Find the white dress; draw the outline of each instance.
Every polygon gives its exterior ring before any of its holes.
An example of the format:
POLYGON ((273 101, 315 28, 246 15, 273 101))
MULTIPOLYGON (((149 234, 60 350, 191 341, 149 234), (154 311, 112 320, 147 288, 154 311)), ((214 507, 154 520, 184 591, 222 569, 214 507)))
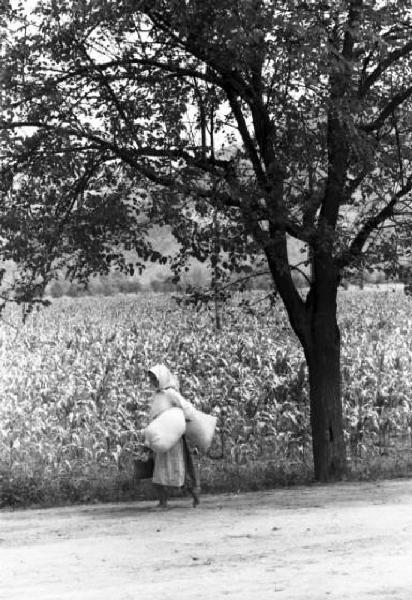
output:
MULTIPOLYGON (((184 485, 185 481, 185 463, 182 438, 169 451, 162 453, 154 453, 154 459, 155 463, 152 481, 156 484, 167 486, 180 487, 184 485)), ((154 394, 152 400, 152 404, 150 412, 150 421, 169 408, 179 406, 174 394, 168 393, 168 389, 154 394)))

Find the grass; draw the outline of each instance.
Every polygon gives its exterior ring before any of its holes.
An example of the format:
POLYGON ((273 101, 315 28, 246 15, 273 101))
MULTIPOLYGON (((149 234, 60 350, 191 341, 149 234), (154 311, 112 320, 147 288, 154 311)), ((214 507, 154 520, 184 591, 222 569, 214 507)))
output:
MULTIPOLYGON (((86 475, 70 476, 51 479, 30 477, 17 473, 11 479, 3 478, 0 482, 0 491, 1 507, 47 507, 89 503, 149 500, 155 500, 155 495, 150 480, 136 481, 133 477, 133 470, 129 467, 120 472, 114 468, 104 473, 99 469, 86 475)), ((213 461, 209 459, 204 459, 198 464, 202 494, 251 492, 298 485, 310 485, 314 483, 312 465, 297 461, 279 461, 269 460, 251 461, 241 465, 225 461, 213 461)), ((412 477, 412 452, 391 457, 376 457, 350 460, 347 481, 359 481, 412 477)), ((180 490, 177 495, 185 492, 180 490)))

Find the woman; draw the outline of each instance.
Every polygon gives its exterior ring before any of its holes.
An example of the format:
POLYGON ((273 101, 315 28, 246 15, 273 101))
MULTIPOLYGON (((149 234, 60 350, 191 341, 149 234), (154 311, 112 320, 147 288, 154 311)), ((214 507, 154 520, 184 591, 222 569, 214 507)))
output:
MULTIPOLYGON (((154 453, 154 470, 152 480, 159 498, 159 507, 167 508, 168 493, 167 488, 172 487, 178 488, 185 486, 193 498, 193 506, 196 507, 199 503, 197 479, 193 462, 185 437, 183 435, 179 440, 169 451, 162 453, 154 453)), ((149 418, 151 422, 163 412, 172 407, 177 407, 182 409, 184 413, 190 410, 191 404, 182 398, 179 392, 178 381, 165 365, 156 365, 148 370, 149 377, 152 387, 156 390, 152 397, 149 418)))

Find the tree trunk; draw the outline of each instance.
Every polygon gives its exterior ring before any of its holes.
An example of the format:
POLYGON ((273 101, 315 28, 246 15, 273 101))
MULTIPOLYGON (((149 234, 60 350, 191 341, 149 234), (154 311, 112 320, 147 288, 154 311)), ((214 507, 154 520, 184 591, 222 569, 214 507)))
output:
POLYGON ((335 314, 321 314, 313 314, 312 325, 312 337, 310 348, 306 353, 309 372, 311 420, 315 480, 323 482, 341 480, 346 472, 346 453, 343 430, 340 364, 340 337, 335 314))
POLYGON ((275 283, 285 305, 291 325, 303 347, 309 372, 311 419, 311 425, 313 445, 314 473, 315 479, 323 482, 340 480, 346 475, 346 453, 343 426, 340 369, 340 336, 337 320, 337 302, 338 273, 329 252, 324 248, 313 253, 312 257, 313 269, 313 277, 311 289, 305 302, 299 296, 290 277, 290 271, 287 259, 286 242, 273 236, 272 252, 267 253, 268 261, 275 283))
POLYGON ((305 340, 301 340, 304 347, 309 373, 311 420, 315 480, 323 482, 341 480, 346 473, 346 451, 344 439, 341 388, 340 357, 341 344, 339 327, 337 321, 337 289, 338 279, 335 267, 329 257, 319 253, 314 255, 314 277, 311 290, 307 299, 309 334, 305 340))

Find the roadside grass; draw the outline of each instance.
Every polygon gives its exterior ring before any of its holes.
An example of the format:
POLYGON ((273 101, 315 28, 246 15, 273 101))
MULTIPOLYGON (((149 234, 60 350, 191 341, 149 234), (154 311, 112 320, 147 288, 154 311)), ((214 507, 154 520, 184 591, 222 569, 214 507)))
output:
MULTIPOLYGON (((30 477, 21 472, 15 472, 12 478, 0 473, 0 508, 50 507, 77 504, 131 501, 155 500, 155 493, 150 480, 134 480, 132 465, 130 464, 120 471, 116 468, 102 469, 85 469, 81 472, 71 474, 65 477, 30 477)), ((238 464, 205 457, 196 461, 200 479, 202 494, 216 494, 260 491, 279 488, 314 484, 312 463, 284 459, 274 460, 269 458, 238 464)), ((412 450, 400 449, 391 456, 386 455, 357 458, 349 457, 347 481, 371 481, 385 479, 412 477, 412 450)), ((170 490, 172 496, 180 496, 185 494, 184 490, 170 490)))

